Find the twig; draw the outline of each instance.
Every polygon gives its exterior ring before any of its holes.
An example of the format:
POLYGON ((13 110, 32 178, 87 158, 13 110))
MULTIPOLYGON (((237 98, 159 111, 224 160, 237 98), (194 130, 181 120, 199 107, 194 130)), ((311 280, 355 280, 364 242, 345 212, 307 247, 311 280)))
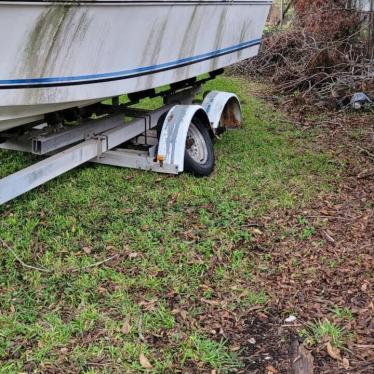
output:
POLYGON ((360 150, 361 153, 365 153, 369 158, 374 160, 374 154, 373 154, 366 149, 359 146, 356 147, 360 150))
POLYGON ((241 226, 244 228, 259 227, 263 227, 263 225, 259 223, 248 223, 241 226))
POLYGON ((324 219, 334 220, 351 221, 356 219, 358 218, 348 218, 337 216, 318 215, 317 215, 307 215, 309 216, 305 216, 305 218, 309 218, 324 219))
POLYGON ((145 338, 143 334, 142 333, 142 316, 140 316, 138 322, 138 333, 140 340, 144 342, 145 340, 145 338))
POLYGON ((300 327, 304 326, 303 324, 299 323, 296 323, 292 324, 284 324, 280 326, 282 327, 300 327))
MULTIPOLYGON (((0 238, 0 242, 2 246, 2 247, 9 251, 21 265, 25 268, 42 272, 47 273, 54 273, 54 270, 30 265, 24 262, 16 253, 13 249, 2 240, 0 238)), ((68 269, 68 272, 72 272, 75 273, 89 269, 95 267, 97 267, 110 261, 118 257, 119 253, 108 258, 83 267, 77 268, 68 269)))
POLYGON ((48 269, 34 266, 32 265, 27 264, 17 255, 15 251, 2 240, 0 238, 0 241, 3 247, 4 248, 10 252, 12 253, 12 254, 15 258, 23 267, 28 269, 35 270, 46 273, 50 273, 53 271, 48 269))
POLYGON ((103 367, 107 366, 108 362, 101 363, 97 362, 87 362, 87 366, 92 366, 103 367))
POLYGON ((358 174, 357 177, 359 179, 364 179, 370 177, 374 175, 374 169, 370 170, 364 171, 358 174))
POLYGON ((119 255, 120 254, 115 254, 117 255, 114 255, 101 261, 96 262, 92 264, 83 267, 77 268, 69 269, 70 272, 78 272, 82 271, 95 267, 97 267, 110 261, 118 257, 119 255))

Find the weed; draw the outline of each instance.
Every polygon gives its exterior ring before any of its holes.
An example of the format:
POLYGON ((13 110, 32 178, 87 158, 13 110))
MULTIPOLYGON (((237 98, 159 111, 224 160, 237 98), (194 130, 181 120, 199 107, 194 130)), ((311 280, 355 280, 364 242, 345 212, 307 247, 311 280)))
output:
POLYGON ((331 310, 334 315, 339 319, 351 321, 354 320, 352 310, 351 312, 350 308, 346 307, 341 308, 337 306, 333 306, 335 307, 331 310))
POLYGON ((341 348, 344 346, 346 337, 341 327, 327 320, 319 321, 309 324, 305 329, 301 331, 301 334, 305 339, 306 344, 310 345, 314 345, 319 344, 326 342, 330 342, 333 347, 341 348))
POLYGON ((206 338, 197 334, 194 334, 188 338, 186 342, 182 346, 182 362, 183 364, 190 359, 196 363, 204 363, 216 369, 220 370, 225 369, 225 371, 241 367, 240 361, 238 359, 237 354, 230 352, 224 340, 217 342, 206 338))
POLYGON ((263 291, 261 290, 260 292, 256 292, 250 291, 246 297, 245 300, 244 304, 245 306, 264 305, 268 302, 268 298, 267 294, 263 291))

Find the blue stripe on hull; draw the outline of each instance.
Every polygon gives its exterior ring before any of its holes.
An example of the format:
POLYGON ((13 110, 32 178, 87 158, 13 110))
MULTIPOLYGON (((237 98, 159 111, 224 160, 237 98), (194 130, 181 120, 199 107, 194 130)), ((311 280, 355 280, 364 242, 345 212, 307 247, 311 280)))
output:
POLYGON ((180 59, 160 64, 108 73, 73 76, 42 78, 14 79, 10 79, 0 80, 0 88, 29 88, 54 86, 69 85, 86 84, 125 79, 131 78, 173 69, 211 59, 235 52, 261 44, 261 39, 256 39, 245 42, 229 47, 190 57, 180 59))

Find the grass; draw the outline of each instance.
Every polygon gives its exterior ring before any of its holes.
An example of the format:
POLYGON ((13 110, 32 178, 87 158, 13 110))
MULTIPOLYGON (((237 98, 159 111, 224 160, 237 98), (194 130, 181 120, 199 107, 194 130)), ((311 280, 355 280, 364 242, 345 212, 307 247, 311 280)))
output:
MULTIPOLYGON (((240 79, 221 77, 208 84, 205 88, 237 92, 243 104, 244 128, 229 132, 216 145, 217 163, 215 173, 208 179, 198 179, 186 174, 177 177, 163 176, 145 172, 94 165, 86 165, 64 175, 0 208, 0 237, 26 263, 49 270, 48 274, 23 268, 8 249, 0 248, 0 373, 16 373, 27 371, 42 373, 55 366, 76 372, 142 372, 139 355, 142 351, 153 365, 152 372, 183 370, 191 366, 224 371, 241 365, 238 356, 231 353, 227 342, 208 334, 200 322, 209 312, 211 306, 200 300, 208 300, 220 312, 223 304, 232 305, 234 309, 266 304, 269 296, 258 289, 252 275, 254 265, 249 256, 256 234, 246 224, 260 219, 271 211, 297 208, 307 203, 322 190, 328 190, 336 167, 325 154, 312 152, 307 146, 303 133, 279 121, 280 116, 265 104, 250 95, 250 84, 240 79), (99 266, 86 267, 117 254, 117 259, 99 266), (130 333, 123 333, 124 320, 131 325, 130 333)), ((0 178, 37 160, 35 156, 0 151, 0 178)), ((300 234, 307 238, 314 233, 301 222, 306 231, 300 234)), ((156 106, 158 102, 146 100, 144 106, 156 106)))
POLYGON ((183 352, 182 365, 186 363, 186 361, 191 360, 208 364, 211 367, 217 368, 218 370, 227 369, 233 369, 241 367, 241 366, 238 360, 237 354, 227 351, 224 339, 218 342, 196 335, 192 335, 183 345, 182 350, 183 352))
POLYGON ((348 337, 341 327, 334 323, 327 320, 319 321, 309 324, 307 328, 302 331, 301 334, 306 340, 306 344, 311 345, 319 344, 328 342, 334 347, 338 348, 342 348, 345 346, 346 340, 348 337))
POLYGON ((353 314, 350 308, 346 307, 340 308, 342 307, 335 306, 334 307, 331 311, 336 317, 337 318, 341 320, 353 321, 354 319, 353 314))

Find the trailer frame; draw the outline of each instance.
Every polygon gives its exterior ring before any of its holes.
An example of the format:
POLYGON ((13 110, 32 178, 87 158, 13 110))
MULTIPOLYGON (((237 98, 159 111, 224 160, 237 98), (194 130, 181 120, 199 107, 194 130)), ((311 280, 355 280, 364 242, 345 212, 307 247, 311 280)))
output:
POLYGON ((184 155, 186 151, 186 139, 189 127, 194 118, 198 116, 213 138, 224 130, 220 119, 230 110, 233 115, 233 127, 241 120, 239 99, 233 94, 215 91, 208 94, 202 104, 194 104, 195 98, 210 77, 199 81, 195 79, 170 86, 169 90, 158 92, 152 90, 131 95, 128 103, 120 104, 119 97, 112 98, 111 104, 98 104, 97 108, 92 108, 90 113, 95 111, 100 116, 79 117, 76 126, 56 124, 64 113, 52 113, 43 121, 29 124, 14 132, 0 133, 0 148, 15 151, 29 152, 46 158, 36 163, 0 180, 0 205, 9 201, 86 162, 132 168, 176 175, 184 171, 184 155), (164 105, 154 110, 146 110, 133 107, 134 103, 138 103, 143 97, 163 96, 164 105))

